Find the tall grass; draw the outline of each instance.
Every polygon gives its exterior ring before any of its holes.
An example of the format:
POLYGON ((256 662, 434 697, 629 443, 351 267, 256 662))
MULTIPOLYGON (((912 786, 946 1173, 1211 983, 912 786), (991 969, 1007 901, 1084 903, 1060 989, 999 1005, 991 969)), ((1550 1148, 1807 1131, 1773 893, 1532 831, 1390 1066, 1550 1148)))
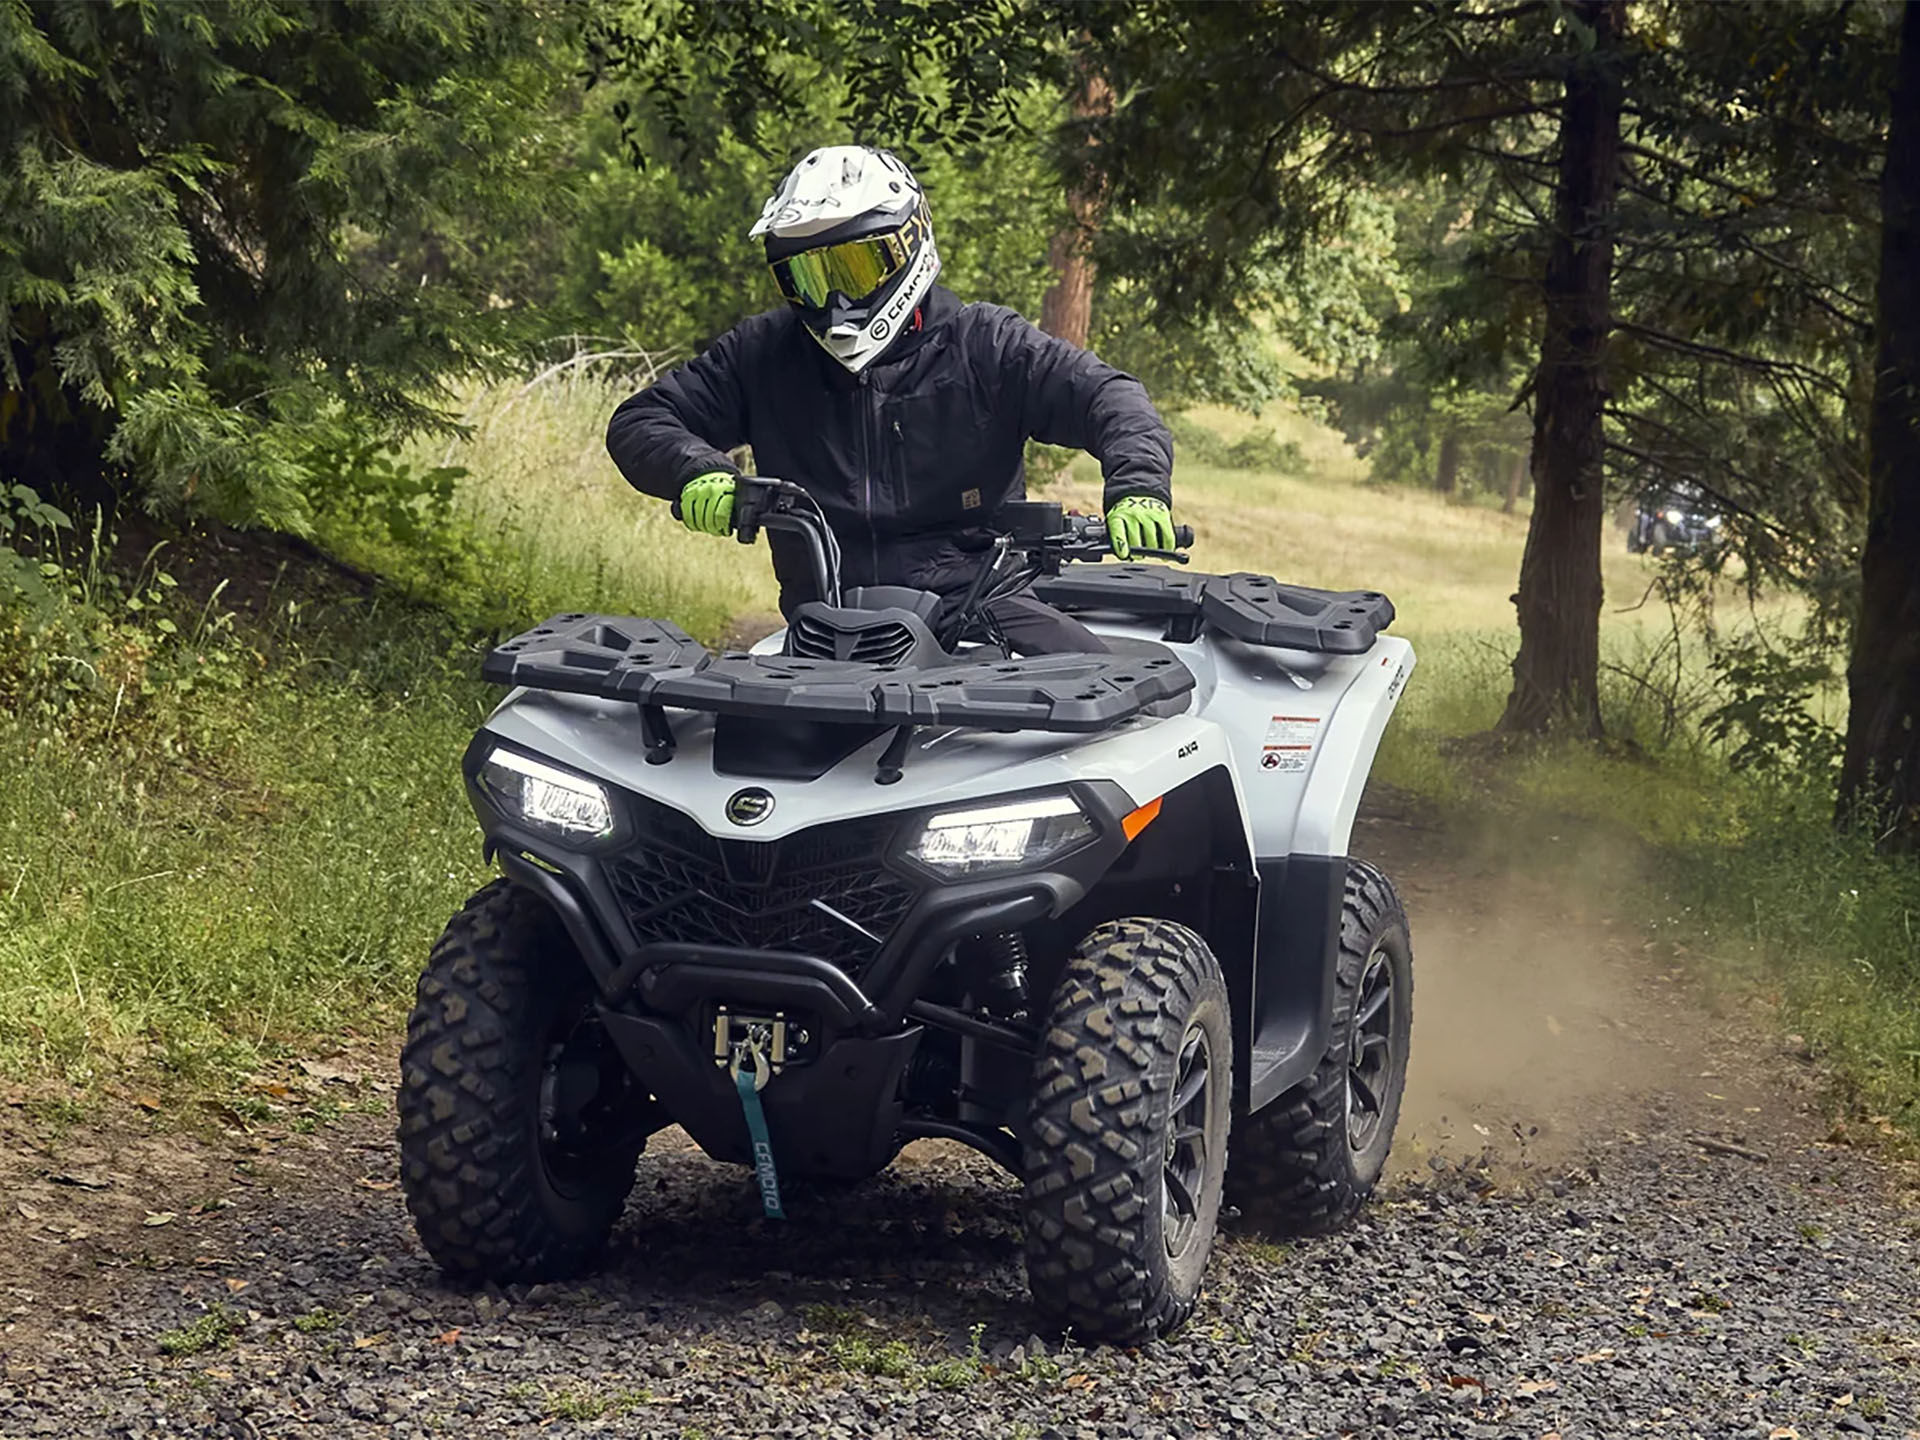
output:
POLYGON ((495 387, 476 393, 468 409, 469 439, 418 451, 418 458, 460 465, 471 473, 459 491, 456 518, 465 531, 484 543, 506 592, 524 597, 527 613, 589 608, 642 615, 670 615, 699 639, 715 641, 738 615, 775 610, 776 592, 763 548, 750 551, 730 541, 689 533, 659 500, 635 492, 619 474, 604 449, 604 434, 611 411, 635 389, 633 380, 586 370, 568 370, 535 386, 495 387))
POLYGON ((0 1072, 86 1083, 127 1071, 157 1071, 225 1090, 263 1055, 345 1028, 385 1029, 434 933, 463 896, 485 878, 457 774, 458 753, 485 711, 472 660, 441 627, 414 615, 372 624, 356 614, 312 638, 320 649, 251 653, 267 672, 238 688, 165 691, 103 732, 108 697, 85 697, 63 715, 0 719, 8 784, 0 789, 0 1072), (348 636, 362 654, 335 659, 348 636))

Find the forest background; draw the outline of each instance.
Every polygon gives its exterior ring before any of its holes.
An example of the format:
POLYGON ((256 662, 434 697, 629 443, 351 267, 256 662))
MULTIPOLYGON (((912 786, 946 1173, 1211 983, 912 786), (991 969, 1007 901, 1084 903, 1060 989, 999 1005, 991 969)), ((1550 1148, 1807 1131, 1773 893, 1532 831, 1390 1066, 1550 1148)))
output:
MULTIPOLYGON (((612 403, 777 298, 746 230, 780 173, 809 147, 851 139, 897 147, 928 187, 950 287, 1018 310, 1143 378, 1176 430, 1179 507, 1201 527, 1203 562, 1396 593, 1425 661, 1382 766, 1400 792, 1465 815, 1570 814, 1645 854, 1646 890, 1624 897, 1676 951, 1765 998, 1828 1064, 1841 1105, 1875 1130, 1920 1131, 1920 7, 1883 0, 1448 0, 1337 5, 796 0, 746 5, 183 0, 163 5, 0 0, 0 753, 0 1066, 50 1103, 159 1082, 226 1093, 256 1058, 398 1009, 432 932, 477 876, 454 762, 487 697, 473 679, 479 647, 553 609, 669 614, 710 640, 768 604, 764 575, 617 488, 598 445, 612 403), (1683 495, 1721 520, 1715 543, 1642 560, 1623 553, 1633 509, 1683 495)), ((1091 503, 1090 462, 1034 448, 1031 483, 1091 503)))

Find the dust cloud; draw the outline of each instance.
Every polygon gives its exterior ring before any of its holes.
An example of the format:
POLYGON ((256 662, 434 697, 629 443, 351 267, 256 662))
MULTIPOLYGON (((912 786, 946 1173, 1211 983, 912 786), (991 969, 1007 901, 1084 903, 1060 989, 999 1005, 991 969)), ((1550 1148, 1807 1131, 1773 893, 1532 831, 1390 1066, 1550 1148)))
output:
POLYGON ((1393 876, 1409 915, 1416 963, 1413 1050, 1392 1168, 1404 1174, 1438 1156, 1451 1161, 1487 1153, 1505 1163, 1554 1165, 1577 1153, 1585 1140, 1629 1136, 1644 1115, 1675 1097, 1699 1098, 1741 1114, 1748 1089, 1710 1068, 1703 1029, 1707 1019, 1678 976, 1648 954, 1644 917, 1633 913, 1627 877, 1638 860, 1606 837, 1549 829, 1519 845, 1512 836, 1476 842, 1400 814, 1373 814, 1356 827, 1353 850, 1393 876))

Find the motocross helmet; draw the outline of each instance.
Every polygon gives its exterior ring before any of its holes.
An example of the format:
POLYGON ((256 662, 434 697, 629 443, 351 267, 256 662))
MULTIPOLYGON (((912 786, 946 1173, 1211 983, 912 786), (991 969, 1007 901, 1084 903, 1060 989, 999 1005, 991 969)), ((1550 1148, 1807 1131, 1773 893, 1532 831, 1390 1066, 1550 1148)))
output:
POLYGON ((782 294, 799 312, 808 331, 832 357, 856 375, 879 357, 911 322, 940 267, 924 193, 907 166, 889 151, 850 145, 818 148, 799 162, 768 201, 750 236, 764 239, 768 262, 782 294))

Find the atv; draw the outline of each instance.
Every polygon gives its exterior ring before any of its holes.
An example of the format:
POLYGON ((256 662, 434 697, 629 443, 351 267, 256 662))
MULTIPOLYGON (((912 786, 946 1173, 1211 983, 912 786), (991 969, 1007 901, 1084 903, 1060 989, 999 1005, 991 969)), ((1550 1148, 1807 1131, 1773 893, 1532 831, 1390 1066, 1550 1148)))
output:
POLYGON ((1400 1107, 1412 1014, 1407 920, 1388 878, 1346 851, 1371 759, 1415 661, 1384 595, 1306 590, 1253 574, 1197 575, 1167 564, 1113 562, 1103 524, 1044 502, 1005 506, 976 584, 957 604, 897 586, 841 589, 835 538, 802 488, 743 477, 733 511, 741 542, 773 529, 799 537, 819 595, 752 651, 714 654, 666 621, 564 613, 492 650, 482 673, 512 690, 473 740, 462 767, 488 855, 504 872, 455 915, 431 954, 408 1026, 398 1101, 403 1186, 424 1247, 446 1273, 470 1280, 541 1282, 589 1265, 619 1219, 648 1136, 675 1123, 711 1158, 753 1166, 764 1213, 782 1217, 785 1181, 855 1182, 881 1170, 915 1137, 954 1140, 992 1157, 1022 1182, 1025 1261, 1035 1307, 1083 1339, 1133 1344, 1174 1328, 1195 1306, 1223 1203, 1270 1230, 1325 1232, 1353 1216, 1381 1175, 1400 1107), (992 601, 1028 587, 1099 634, 1109 653, 1012 657, 993 623, 992 601))

